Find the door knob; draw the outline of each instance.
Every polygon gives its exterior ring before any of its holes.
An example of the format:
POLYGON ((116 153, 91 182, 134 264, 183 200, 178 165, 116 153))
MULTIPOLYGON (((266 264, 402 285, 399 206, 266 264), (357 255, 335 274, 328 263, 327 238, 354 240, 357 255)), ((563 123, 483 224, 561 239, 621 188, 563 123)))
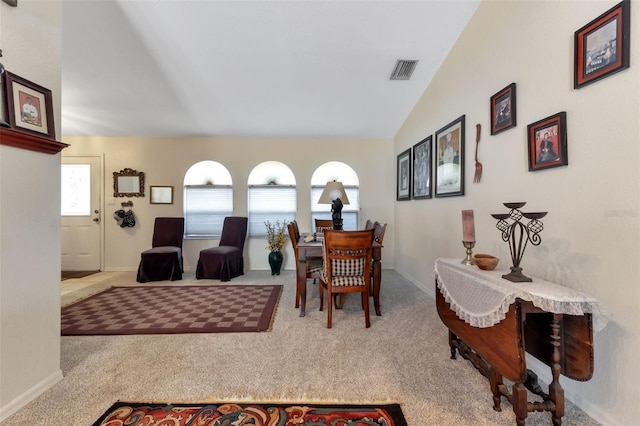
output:
POLYGON ((96 222, 99 222, 101 220, 97 217, 92 219, 94 220, 92 221, 96 222))

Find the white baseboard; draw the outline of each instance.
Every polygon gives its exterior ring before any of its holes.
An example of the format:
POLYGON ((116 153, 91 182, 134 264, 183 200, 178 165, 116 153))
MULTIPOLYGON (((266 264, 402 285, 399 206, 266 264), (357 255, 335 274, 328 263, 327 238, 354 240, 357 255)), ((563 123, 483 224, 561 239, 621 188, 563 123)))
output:
POLYGON ((0 407, 0 422, 3 421, 39 396, 58 382, 64 378, 61 370, 57 370, 57 371, 28 390, 4 406, 0 407))

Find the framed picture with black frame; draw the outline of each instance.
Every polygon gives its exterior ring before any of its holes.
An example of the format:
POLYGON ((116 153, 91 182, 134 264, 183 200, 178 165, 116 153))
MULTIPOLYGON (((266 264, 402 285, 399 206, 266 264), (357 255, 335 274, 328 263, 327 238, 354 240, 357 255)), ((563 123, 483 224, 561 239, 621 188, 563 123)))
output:
POLYGON ((411 148, 409 148, 397 156, 397 201, 411 200, 411 148))
POLYGON ((413 166, 412 197, 414 199, 426 199, 431 198, 432 194, 431 183, 432 146, 432 136, 430 135, 413 146, 413 166))
POLYGON ((3 73, 4 75, 4 69, 0 63, 0 127, 10 127, 8 120, 6 102, 6 94, 4 78, 3 73))
POLYGON ((574 88, 577 89, 628 68, 630 63, 630 0, 624 0, 575 32, 574 41, 574 88))
POLYGON ((529 171, 535 171, 568 165, 567 135, 566 112, 560 112, 558 113, 528 125, 528 149, 529 171))
POLYGON ((491 115, 490 119, 491 127, 491 134, 494 135, 508 129, 516 126, 516 83, 512 83, 492 96, 490 100, 490 107, 491 115))
POLYGON ((436 166, 435 175, 435 197, 459 196, 464 195, 465 133, 465 115, 463 115, 443 127, 435 133, 435 162, 436 166))
POLYGON ((55 139, 55 130, 52 97, 51 90, 45 88, 10 72, 5 70, 4 75, 5 86, 7 102, 7 108, 9 124, 12 128, 55 139))

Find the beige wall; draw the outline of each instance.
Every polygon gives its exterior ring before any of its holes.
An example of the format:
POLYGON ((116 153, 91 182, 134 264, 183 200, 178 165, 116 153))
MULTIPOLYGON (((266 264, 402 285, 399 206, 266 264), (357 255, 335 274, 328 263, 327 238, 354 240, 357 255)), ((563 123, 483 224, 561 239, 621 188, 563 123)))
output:
MULTIPOLYGON (((638 423, 637 384, 640 323, 637 312, 640 293, 638 283, 639 271, 640 201, 638 100, 640 79, 636 58, 640 57, 640 40, 637 35, 640 11, 636 2, 632 5, 631 68, 601 81, 577 90, 573 89, 573 32, 616 4, 612 1, 484 1, 395 139, 395 154, 399 153, 463 114, 466 118, 466 196, 395 203, 396 269, 430 293, 435 293, 432 275, 434 260, 439 257, 462 257, 461 209, 475 209, 476 251, 500 256, 502 268, 510 266, 508 246, 501 240, 490 213, 507 212, 502 202, 527 201, 526 211, 547 211, 540 247, 527 246, 523 264, 525 272, 589 293, 599 299, 613 314, 611 321, 595 338, 595 375, 589 383, 562 380, 568 397, 605 425, 629 425, 638 423), (528 172, 526 144, 527 125, 561 111, 567 112, 569 166, 534 172, 528 172), (517 127, 494 136, 489 132, 489 97, 512 82, 517 83, 517 127), (475 136, 475 123, 482 123, 479 157, 484 166, 481 183, 473 184, 475 136)), ((550 373, 538 363, 536 369, 549 379, 550 373)))
MULTIPOLYGON (((60 155, 51 155, 0 145, 0 420, 4 419, 61 379, 60 358, 60 155)), ((52 90, 57 135, 60 134, 60 51, 61 3, 56 1, 41 2, 20 2, 20 7, 12 8, 0 2, 0 46, 4 52, 1 61, 9 71, 52 90)))
MULTIPOLYGON (((103 210, 104 242, 104 270, 136 270, 140 257, 140 252, 150 247, 153 228, 153 219, 158 216, 183 216, 183 199, 182 188, 184 176, 189 167, 200 161, 213 160, 223 164, 231 173, 234 186, 234 215, 247 215, 247 179, 252 169, 263 161, 274 160, 282 162, 291 168, 297 180, 298 192, 298 221, 303 232, 311 230, 310 195, 311 176, 317 167, 328 161, 341 161, 351 166, 357 174, 360 182, 361 227, 368 218, 391 224, 387 228, 383 258, 383 267, 394 267, 393 231, 393 204, 389 196, 394 190, 393 172, 395 159, 392 140, 372 139, 289 139, 245 138, 133 138, 65 137, 64 141, 71 146, 64 151, 64 156, 98 154, 104 156, 104 206, 103 210), (112 217, 114 211, 121 208, 122 199, 114 200, 112 173, 128 167, 145 173, 145 198, 131 198, 137 222, 134 228, 120 228, 112 217), (150 185, 174 186, 174 205, 150 205, 148 193, 150 185)), ((249 238, 246 245, 245 265, 247 269, 268 269, 266 240, 249 238)), ((185 270, 194 270, 201 249, 217 245, 219 241, 205 240, 185 240, 184 245, 185 270)), ((295 269, 295 259, 289 244, 285 253, 285 269, 295 269)))

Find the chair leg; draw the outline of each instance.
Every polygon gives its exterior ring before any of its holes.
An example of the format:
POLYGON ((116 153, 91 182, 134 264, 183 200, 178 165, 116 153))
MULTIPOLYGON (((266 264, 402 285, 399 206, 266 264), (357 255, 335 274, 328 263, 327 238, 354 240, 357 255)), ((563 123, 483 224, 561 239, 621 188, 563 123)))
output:
POLYGON ((330 291, 328 289, 328 313, 327 328, 332 328, 332 299, 333 297, 330 291))
POLYGON ((323 284, 321 283, 320 282, 318 286, 319 288, 320 306, 319 310, 322 311, 323 311, 324 292, 323 284))
POLYGON ((365 317, 365 322, 366 328, 370 328, 370 324, 369 305, 369 301, 368 292, 363 292, 362 295, 362 299, 364 307, 365 317))
POLYGON ((333 301, 334 301, 334 305, 336 309, 342 309, 344 301, 344 293, 339 293, 341 294, 334 294, 333 301))

